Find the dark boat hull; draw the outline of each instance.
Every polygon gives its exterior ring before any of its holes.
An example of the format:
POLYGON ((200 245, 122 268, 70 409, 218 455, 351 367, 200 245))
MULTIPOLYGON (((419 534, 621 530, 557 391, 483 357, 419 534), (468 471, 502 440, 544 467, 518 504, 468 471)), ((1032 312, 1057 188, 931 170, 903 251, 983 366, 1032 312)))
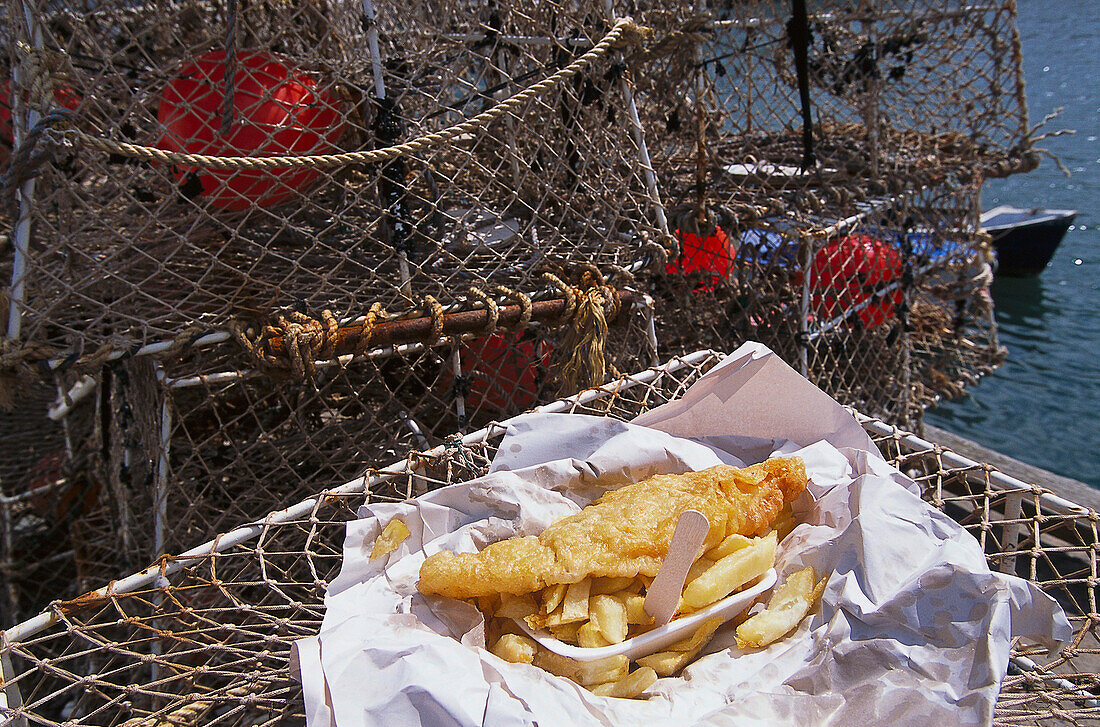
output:
POLYGON ((981 213, 981 228, 991 235, 998 262, 997 274, 1004 276, 1032 276, 1041 273, 1052 258, 1076 215, 1076 210, 1060 210, 1040 208, 1021 208, 1003 205, 981 213))
POLYGON ((1049 263, 1074 218, 1070 217, 1017 226, 1006 230, 990 230, 998 261, 997 274, 1009 276, 1031 276, 1040 274, 1049 263))

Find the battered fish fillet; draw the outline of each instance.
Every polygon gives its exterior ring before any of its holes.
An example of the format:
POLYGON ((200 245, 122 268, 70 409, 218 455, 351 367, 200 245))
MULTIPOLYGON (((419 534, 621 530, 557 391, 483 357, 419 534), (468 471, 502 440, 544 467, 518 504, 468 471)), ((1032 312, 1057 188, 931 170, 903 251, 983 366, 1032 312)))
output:
POLYGON ((474 554, 443 551, 427 558, 420 569, 419 591, 459 599, 505 593, 521 595, 558 583, 575 583, 589 576, 655 576, 668 550, 679 515, 689 508, 705 513, 711 526, 702 550, 711 548, 733 533, 752 537, 767 532, 783 506, 805 490, 807 481, 803 461, 797 457, 771 459, 743 469, 723 464, 700 472, 657 476, 607 493, 580 512, 554 522, 541 535, 512 538, 494 543, 474 554))

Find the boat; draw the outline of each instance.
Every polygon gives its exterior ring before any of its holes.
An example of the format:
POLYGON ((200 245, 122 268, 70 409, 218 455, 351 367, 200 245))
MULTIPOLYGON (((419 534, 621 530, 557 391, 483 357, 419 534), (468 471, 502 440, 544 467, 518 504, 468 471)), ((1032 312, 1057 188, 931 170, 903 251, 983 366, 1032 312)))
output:
POLYGON ((1055 210, 1040 208, 1026 209, 1003 205, 982 213, 980 220, 982 229, 991 235, 998 262, 997 274, 1009 276, 1027 276, 1040 274, 1049 262, 1077 214, 1076 210, 1055 210))

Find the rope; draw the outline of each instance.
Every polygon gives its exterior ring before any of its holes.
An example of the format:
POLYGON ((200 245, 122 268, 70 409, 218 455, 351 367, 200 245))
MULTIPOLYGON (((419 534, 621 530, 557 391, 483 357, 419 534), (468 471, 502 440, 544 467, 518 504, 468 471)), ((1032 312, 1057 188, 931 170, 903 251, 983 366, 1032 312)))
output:
POLYGON ((127 143, 101 137, 73 128, 58 130, 57 134, 77 144, 103 152, 147 161, 226 170, 265 170, 307 167, 326 168, 379 163, 403 156, 410 155, 451 142, 458 137, 481 129, 582 72, 594 62, 622 45, 638 45, 649 31, 629 18, 621 18, 593 48, 544 80, 529 87, 476 116, 446 129, 397 145, 374 150, 323 155, 258 157, 216 156, 167 151, 158 148, 127 143))
POLYGON ((196 324, 189 324, 176 334, 166 348, 158 354, 158 357, 165 359, 174 357, 180 354, 185 350, 189 348, 200 338, 212 332, 209 328, 196 324))
POLYGON ((547 282, 563 294, 566 304, 562 312, 557 321, 557 325, 563 325, 571 319, 577 307, 578 293, 577 289, 567 284, 554 274, 549 272, 545 272, 540 277, 547 282))
POLYGON ((36 176, 38 167, 50 159, 51 151, 41 143, 49 137, 46 132, 52 128, 69 124, 74 115, 71 110, 58 108, 54 93, 53 74, 62 65, 56 53, 33 47, 21 40, 15 44, 15 51, 26 78, 26 94, 30 107, 42 110, 42 116, 25 135, 10 162, 9 168, 0 176, 0 201, 13 218, 18 216, 16 191, 28 180, 36 176))
POLYGON ((53 349, 45 345, 0 338, 0 410, 9 412, 13 410, 15 402, 15 393, 23 380, 38 378, 37 374, 30 364, 31 360, 42 360, 54 354, 53 349))
POLYGON ((533 311, 533 303, 529 295, 513 290, 502 285, 493 285, 492 289, 499 294, 503 296, 508 300, 513 301, 521 307, 521 315, 517 322, 509 330, 518 331, 524 330, 528 325, 531 319, 533 311))
POLYGON ((67 109, 53 108, 43 115, 27 133, 12 158, 8 170, 0 176, 0 199, 14 219, 18 217, 18 206, 16 192, 25 182, 37 175, 37 169, 52 157, 52 148, 41 143, 47 136, 47 130, 67 122, 75 115, 67 109))
POLYGON ((53 79, 53 74, 60 64, 55 53, 34 47, 22 41, 18 41, 15 48, 19 63, 24 71, 27 82, 27 92, 29 101, 40 109, 49 109, 56 105, 54 94, 53 79))
POLYGON ((668 33, 652 46, 639 53, 632 59, 636 62, 645 63, 667 56, 685 58, 690 57, 696 45, 710 41, 714 38, 714 32, 713 18, 709 15, 698 15, 687 18, 680 29, 668 33))
POLYGON ((561 346, 568 356, 559 366, 559 381, 561 390, 571 393, 605 382, 609 369, 605 354, 609 321, 618 316, 621 306, 616 290, 605 284, 603 276, 594 265, 588 263, 580 266, 582 288, 571 287, 553 273, 544 273, 541 277, 562 292, 566 299, 565 309, 557 322, 559 326, 567 326, 561 346))
POLYGON ((641 236, 643 249, 649 261, 648 267, 653 271, 664 274, 671 250, 674 255, 678 255, 678 246, 671 235, 663 235, 663 242, 652 241, 647 231, 642 231, 641 236))
POLYGON ((381 302, 376 302, 371 305, 359 334, 359 337, 353 352, 353 356, 362 356, 367 352, 374 330, 376 323, 379 319, 384 319, 386 315, 381 302))
POLYGON ((423 341, 427 344, 432 344, 438 341, 443 335, 443 307, 435 297, 430 295, 425 295, 423 307, 428 316, 431 318, 431 329, 423 341))
MULTIPOLYGON (((33 342, 8 339, 0 339, 0 410, 10 411, 14 401, 14 395, 17 388, 22 382, 39 380, 42 369, 47 368, 45 362, 60 355, 58 350, 48 345, 33 342)), ((85 355, 73 354, 55 370, 59 373, 70 369, 79 373, 94 372, 101 368, 111 357, 115 349, 109 342, 103 342, 93 353, 85 355)))
POLYGON ((201 699, 181 706, 162 715, 150 715, 143 717, 135 717, 124 722, 120 727, 177 727, 194 724, 219 702, 231 698, 237 699, 254 696, 268 686, 268 682, 260 681, 254 684, 234 687, 217 697, 201 699))
MULTIPOLYGON (((606 283, 604 276, 594 264, 580 265, 580 287, 571 286, 550 272, 541 277, 562 293, 565 300, 562 314, 551 324, 568 328, 562 350, 570 353, 560 369, 563 387, 569 391, 603 383, 608 370, 605 354, 608 323, 622 310, 618 291, 606 283)), ((274 321, 261 325, 230 321, 229 328, 231 334, 257 369, 301 381, 311 379, 317 372, 317 362, 333 360, 341 333, 339 321, 327 308, 318 320, 298 311, 277 314, 274 321), (282 338, 282 349, 277 353, 270 342, 282 338)), ((425 295, 419 308, 432 323, 422 342, 430 345, 441 339, 444 333, 444 308, 434 296, 425 295)), ((360 330, 352 353, 357 356, 366 353, 378 320, 386 317, 381 302, 372 304, 360 330)), ((528 295, 495 284, 492 290, 519 304, 522 315, 508 330, 519 331, 529 325, 535 307, 528 295)), ((489 315, 481 333, 488 334, 498 329, 500 322, 500 305, 482 289, 473 286, 468 290, 469 298, 483 303, 489 315)), ((172 356, 205 332, 196 325, 188 327, 175 338, 167 353, 172 356)), ((102 353, 109 356, 111 349, 105 345, 102 353)))
POLYGON ((488 315, 486 323, 482 330, 483 333, 489 333, 495 330, 497 326, 499 318, 499 307, 497 303, 494 299, 479 288, 471 286, 469 289, 470 296, 484 303, 488 311, 488 315))
MULTIPOLYGON (((258 334, 254 334, 249 326, 236 321, 230 322, 230 331, 235 339, 245 350, 257 368, 285 374, 299 381, 312 378, 316 372, 316 362, 332 360, 338 339, 339 324, 334 314, 326 308, 319 320, 297 311, 277 315, 275 323, 262 326, 258 334), (274 337, 282 337, 286 358, 280 358, 268 350, 267 342, 274 337)), ((373 318, 368 314, 371 331, 378 313, 372 305, 373 318)), ((362 334, 358 347, 364 347, 362 334)))

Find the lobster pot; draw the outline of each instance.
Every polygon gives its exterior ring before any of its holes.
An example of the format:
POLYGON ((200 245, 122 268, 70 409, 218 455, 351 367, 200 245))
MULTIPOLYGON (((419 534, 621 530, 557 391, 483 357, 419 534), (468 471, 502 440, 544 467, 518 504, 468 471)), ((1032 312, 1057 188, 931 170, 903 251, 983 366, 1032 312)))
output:
MULTIPOLYGON (((171 360, 136 357, 107 364, 87 387, 92 391, 80 406, 95 409, 94 426, 79 430, 76 451, 96 458, 82 472, 104 487, 71 504, 65 520, 52 519, 65 575, 82 591, 127 568, 137 570, 161 556, 210 538, 240 522, 261 518, 278 504, 307 496, 328 482, 342 482, 364 474, 372 463, 387 462, 451 442, 466 432, 555 398, 571 370, 565 356, 578 332, 535 321, 523 329, 505 328, 445 337, 433 343, 413 340, 315 362, 309 379, 300 381, 284 370, 251 368, 233 343, 188 349, 171 360)), ((600 342, 601 372, 593 374, 599 381, 654 361, 652 312, 644 306, 623 306, 600 342)), ((426 322, 414 320, 377 325, 375 335, 387 335, 398 326, 426 322)), ((423 493, 420 487, 391 494, 404 498, 423 493)), ((53 475, 52 487, 69 486, 60 475, 53 475)), ((20 563, 27 555, 15 550, 8 558, 20 563)), ((46 604, 33 598, 20 606, 46 604)))
POLYGON ((430 296, 448 305, 476 287, 499 285, 530 295, 546 286, 540 275, 571 261, 631 267, 643 264, 657 212, 640 168, 638 138, 624 100, 622 51, 638 33, 585 5, 546 3, 530 14, 521 6, 472 8, 463 3, 245 3, 212 3, 24 3, 26 19, 13 24, 12 126, 22 139, 12 181, 37 180, 18 205, 29 223, 17 256, 5 250, 4 271, 17 311, 8 336, 26 343, 24 359, 33 364, 47 346, 59 355, 131 348, 174 340, 184 331, 270 322, 277 311, 293 308, 317 317, 326 308, 340 319, 364 315, 374 302, 393 314, 411 311, 430 296))
MULTIPOLYGON (((681 311, 681 318, 658 318, 658 337, 663 346, 683 352, 700 343, 718 346, 724 341, 761 340, 835 398, 892 422, 918 423, 924 409, 939 399, 960 395, 962 387, 999 363, 1004 353, 998 344, 988 288, 991 278, 988 247, 974 225, 977 197, 975 189, 941 187, 914 194, 877 199, 844 218, 842 208, 827 209, 817 221, 761 220, 732 239, 723 231, 719 233, 724 249, 717 254, 689 245, 679 259, 672 259, 656 295, 659 309, 681 311), (721 277, 704 268, 714 265, 723 268, 721 277)), ((692 245, 701 236, 684 237, 692 245)))
POLYGON ((976 228, 979 193, 983 180, 1033 168, 1013 3, 974 4, 911 1, 862 3, 810 2, 803 33, 792 18, 790 3, 714 3, 702 14, 662 6, 637 13, 665 39, 645 51, 649 72, 638 78, 638 99, 672 230, 682 249, 669 262, 662 308, 670 322, 686 317, 701 323, 660 337, 675 352, 745 338, 764 341, 838 399, 897 422, 915 422, 931 401, 958 396, 963 386, 1001 362, 988 297, 987 244, 976 228))
MULTIPOLYGON (((465 481, 486 472, 505 427, 496 425, 468 434, 461 443, 407 454, 388 467, 368 470, 367 476, 315 493, 256 524, 245 524, 161 564, 76 599, 54 602, 43 615, 9 630, 2 647, 6 703, 11 717, 32 724, 100 725, 147 719, 178 724, 242 725, 305 721, 301 689, 288 667, 292 641, 318 631, 324 614, 324 593, 340 568, 345 526, 360 505, 465 481)), ((863 425, 887 458, 918 481, 926 500, 964 525, 983 545, 991 568, 1031 579, 1062 604, 1077 632, 1073 650, 1055 657, 1043 656, 1025 639, 1016 644, 992 722, 998 726, 1058 719, 1086 722, 1095 711, 1090 693, 1098 684, 1094 570, 1097 544, 1094 513, 872 418, 862 417, 863 425)), ((721 354, 705 351, 682 356, 602 388, 550 404, 544 409, 627 419, 674 398, 721 358, 721 354)))
POLYGON ((10 422, 34 447, 11 440, 14 475, 5 478, 5 623, 45 603, 32 592, 41 563, 74 591, 214 534, 232 522, 264 515, 272 504, 360 473, 353 462, 384 461, 501 417, 655 361, 652 311, 631 275, 660 258, 661 209, 654 179, 643 170, 643 133, 632 120, 631 74, 622 59, 641 34, 594 3, 472 8, 462 3, 283 2, 75 3, 28 1, 2 9, 3 85, 0 89, 0 148, 7 163, 0 188, 3 349, 0 353, 0 395, 24 396, 21 381, 49 382, 35 401, 16 408, 39 421, 54 404, 72 440, 65 449, 15 417, 10 422), (64 517, 44 516, 32 506, 45 494, 64 517), (30 533, 45 552, 15 545, 30 533), (39 465, 63 450, 58 467, 39 465))

